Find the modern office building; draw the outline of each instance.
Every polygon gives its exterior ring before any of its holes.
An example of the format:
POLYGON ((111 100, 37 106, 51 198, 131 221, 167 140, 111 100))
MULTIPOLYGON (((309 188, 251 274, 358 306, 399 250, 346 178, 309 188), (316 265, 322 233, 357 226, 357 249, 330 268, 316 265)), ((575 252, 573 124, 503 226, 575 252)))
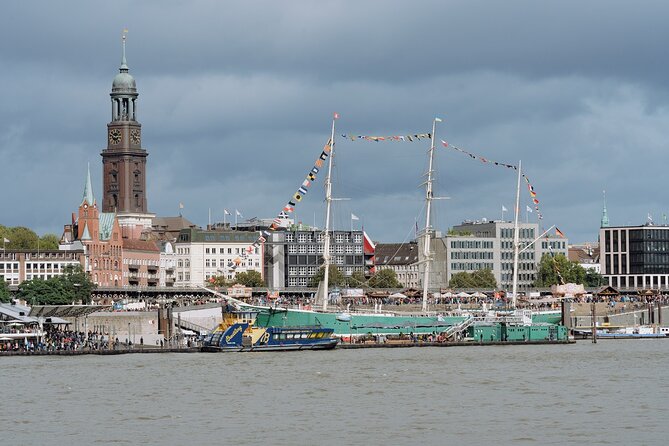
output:
MULTIPOLYGON (((323 262, 324 231, 304 225, 293 225, 288 229, 272 232, 267 242, 267 247, 265 255, 265 272, 266 282, 269 287, 274 289, 283 288, 303 288, 308 287, 312 277, 318 272, 323 262)), ((357 271, 368 275, 373 272, 374 264, 374 245, 366 236, 363 231, 332 231, 330 244, 331 264, 336 266, 345 276, 350 276, 357 271)))
MULTIPOLYGON (((483 269, 491 270, 500 289, 511 290, 513 278, 514 248, 513 244, 514 224, 508 221, 489 221, 484 219, 480 221, 466 221, 452 228, 448 235, 437 238, 432 242, 432 255, 434 259, 431 269, 429 289, 446 289, 451 278, 457 272, 466 272, 470 273, 483 269)), ((542 232, 537 223, 519 223, 519 240, 521 245, 518 264, 518 290, 525 290, 534 287, 539 263, 544 254, 567 254, 568 239, 561 237, 556 237, 548 234, 526 249, 542 232)))
POLYGON ((610 286, 615 288, 642 289, 669 289, 669 226, 663 225, 655 225, 650 222, 643 225, 637 226, 600 227, 600 263, 601 273, 610 286))

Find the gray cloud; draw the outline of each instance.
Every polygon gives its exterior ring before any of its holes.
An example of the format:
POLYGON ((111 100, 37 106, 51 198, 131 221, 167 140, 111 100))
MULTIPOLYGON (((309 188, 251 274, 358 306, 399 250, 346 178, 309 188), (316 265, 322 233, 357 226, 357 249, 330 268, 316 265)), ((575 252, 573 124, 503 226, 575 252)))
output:
MULTIPOLYGON (((182 201, 188 218, 205 225, 209 207, 220 219, 223 207, 241 210, 245 216, 274 216, 296 190, 329 135, 331 112, 341 112, 337 134, 403 134, 429 131, 434 115, 445 117, 437 136, 485 157, 515 164, 520 158, 538 193, 546 225, 556 224, 574 241, 595 240, 601 214, 602 190, 606 188, 612 224, 641 223, 650 212, 658 222, 669 211, 663 193, 668 97, 664 43, 669 32, 663 22, 669 8, 664 2, 562 2, 558 5, 532 2, 262 2, 254 4, 206 1, 185 4, 164 1, 97 3, 71 2, 68 10, 49 2, 27 5, 17 2, 4 5, 0 26, 0 84, 0 151, 3 198, 2 224, 31 226, 40 232, 59 232, 80 201, 87 161, 91 163, 96 192, 100 192, 100 155, 110 114, 109 91, 120 61, 120 30, 129 27, 128 62, 140 92, 139 115, 149 156, 149 208, 160 215, 173 215, 182 201)), ((385 241, 402 241, 421 215, 423 191, 419 188, 426 165, 427 143, 365 143, 338 139, 335 194, 353 199, 337 205, 335 222, 344 228, 350 225, 350 212, 357 214, 373 238, 385 241)), ((436 207, 436 226, 443 230, 465 219, 499 218, 502 204, 511 210, 516 187, 513 172, 472 161, 456 152, 440 148, 437 155, 438 193, 452 197, 436 207)), ((322 224, 322 174, 296 212, 300 220, 322 224)))

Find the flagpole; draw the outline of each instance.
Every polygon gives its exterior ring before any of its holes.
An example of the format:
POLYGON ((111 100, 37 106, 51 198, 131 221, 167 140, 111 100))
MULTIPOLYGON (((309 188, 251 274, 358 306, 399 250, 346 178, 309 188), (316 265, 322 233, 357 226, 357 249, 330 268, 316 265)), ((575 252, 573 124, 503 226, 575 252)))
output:
POLYGON ((226 223, 226 212, 224 208, 223 217, 223 226, 225 229, 226 223))

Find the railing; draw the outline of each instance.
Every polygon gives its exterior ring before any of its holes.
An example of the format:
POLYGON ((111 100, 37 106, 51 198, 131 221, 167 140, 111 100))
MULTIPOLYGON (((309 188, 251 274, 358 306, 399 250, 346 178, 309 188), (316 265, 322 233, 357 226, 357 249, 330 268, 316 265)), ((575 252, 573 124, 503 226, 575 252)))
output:
POLYGON ((471 316, 460 323, 452 326, 443 332, 444 335, 447 339, 453 337, 454 335, 462 333, 468 329, 475 322, 476 318, 471 316))
POLYGON ((184 320, 174 319, 174 326, 178 328, 185 329, 195 332, 200 335, 209 332, 214 327, 210 328, 204 327, 200 325, 184 320))

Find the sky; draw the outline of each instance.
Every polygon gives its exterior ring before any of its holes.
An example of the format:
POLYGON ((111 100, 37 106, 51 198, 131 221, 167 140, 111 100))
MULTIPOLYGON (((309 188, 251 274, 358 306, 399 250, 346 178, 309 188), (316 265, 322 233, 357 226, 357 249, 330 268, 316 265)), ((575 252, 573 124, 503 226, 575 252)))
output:
MULTIPOLYGON (((605 192, 611 225, 663 224, 669 211, 665 186, 669 152, 668 2, 658 1, 474 1, 204 1, 24 2, 4 1, 0 25, 0 224, 60 235, 81 201, 87 166, 90 162, 95 197, 101 199, 101 150, 106 147, 106 124, 111 120, 110 86, 121 62, 121 32, 127 27, 127 62, 139 90, 138 114, 144 147, 148 150, 147 193, 149 210, 161 216, 183 215, 198 225, 223 220, 223 209, 238 210, 244 218, 276 216, 302 183, 330 135, 333 112, 337 112, 333 196, 345 199, 334 203, 333 220, 336 229, 364 228, 376 242, 402 242, 413 238, 416 225, 424 226, 424 180, 429 142, 374 142, 344 139, 341 135, 393 136, 431 132, 433 118, 440 117, 435 137, 486 159, 522 166, 539 198, 543 227, 558 226, 572 244, 597 240, 605 192)), ((517 180, 514 171, 476 160, 438 144, 435 155, 435 195, 450 198, 434 202, 434 227, 441 232, 465 220, 489 219, 512 218, 517 180)), ((296 208, 296 220, 323 227, 325 212, 322 173, 296 208)), ((538 221, 525 211, 531 199, 526 188, 521 189, 521 220, 538 221)))

